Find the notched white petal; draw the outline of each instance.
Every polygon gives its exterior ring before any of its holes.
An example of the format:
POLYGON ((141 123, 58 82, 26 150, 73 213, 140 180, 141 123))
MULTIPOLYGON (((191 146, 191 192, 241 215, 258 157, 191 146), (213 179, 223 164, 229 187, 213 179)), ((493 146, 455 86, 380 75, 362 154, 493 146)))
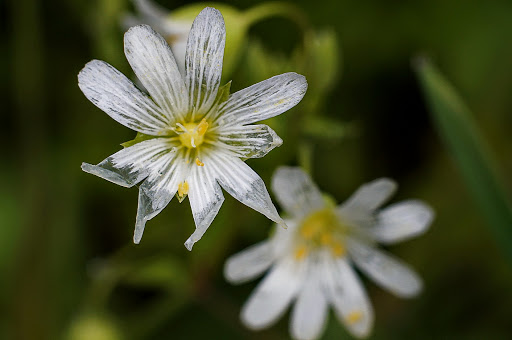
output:
POLYGON ((373 247, 352 239, 347 243, 348 249, 356 265, 376 283, 399 297, 408 298, 413 297, 420 293, 423 285, 421 280, 417 274, 407 265, 400 260, 373 247))
POLYGON ((296 295, 300 287, 304 274, 303 266, 298 266, 296 262, 292 259, 286 259, 274 267, 265 277, 252 294, 244 306, 241 313, 241 321, 248 327, 255 330, 266 328, 277 321, 284 313, 286 309, 296 295))
POLYGON ((156 32, 148 25, 141 25, 130 28, 125 34, 124 39, 124 49, 126 56, 136 75, 147 90, 153 99, 160 107, 165 115, 169 126, 174 124, 176 119, 182 119, 188 110, 188 97, 183 79, 179 71, 171 49, 163 37, 156 32))
POLYGON ((219 114, 218 118, 219 124, 228 126, 239 125, 244 125, 260 121, 277 116, 293 107, 301 101, 307 90, 307 82, 305 77, 296 73, 290 72, 273 77, 239 91, 230 95, 228 99, 219 109, 219 114))
POLYGON ((154 217, 162 211, 172 199, 178 189, 179 183, 183 182, 186 175, 186 165, 178 159, 183 156, 179 152, 175 152, 167 157, 162 157, 157 160, 153 166, 158 170, 152 172, 139 188, 139 193, 138 206, 134 236, 134 243, 138 244, 142 237, 146 222, 154 217))
POLYGON ((82 163, 82 170, 124 187, 131 187, 138 183, 149 175, 151 171, 155 171, 153 164, 158 158, 163 157, 168 153, 174 151, 166 138, 155 138, 138 143, 132 146, 119 151, 108 157, 97 165, 93 165, 86 163, 82 163))
POLYGON ((376 209, 377 209, 389 199, 394 193, 396 191, 397 185, 394 181, 388 178, 381 178, 362 185, 358 189, 351 197, 338 208, 338 210, 350 213, 356 212, 371 213, 376 209))
POLYGON ((106 62, 94 60, 85 65, 78 75, 78 85, 86 97, 95 105, 106 113, 112 118, 121 124, 133 130, 150 135, 159 135, 159 132, 166 130, 168 126, 168 122, 165 115, 161 110, 147 95, 142 92, 125 76, 106 62))
POLYGON ((266 241, 254 245, 228 258, 224 266, 224 277, 230 282, 234 284, 238 284, 246 282, 258 276, 270 267, 274 259, 271 241, 266 241))
POLYGON ((321 276, 325 278, 326 290, 329 299, 333 306, 338 318, 345 326, 354 337, 363 338, 368 337, 373 327, 374 317, 373 309, 365 290, 361 282, 347 260, 343 258, 333 259, 329 254, 325 254, 325 260, 322 264, 324 274, 321 276))
POLYGON ((281 206, 291 215, 297 218, 303 217, 309 213, 316 210, 322 209, 325 205, 322 195, 320 191, 309 176, 302 169, 295 167, 288 167, 282 166, 276 170, 272 178, 272 190, 281 206))
POLYGON ((294 339, 301 340, 311 340, 318 339, 324 330, 326 323, 328 308, 327 300, 323 290, 319 282, 320 278, 316 270, 310 273, 299 293, 293 309, 291 316, 290 331, 294 339))
POLYGON ((390 244, 400 242, 420 235, 427 231, 434 218, 434 212, 432 208, 423 202, 415 200, 410 200, 391 205, 380 211, 377 216, 377 223, 371 231, 372 234, 377 241, 384 244, 390 244))
POLYGON ((191 28, 188 39, 185 60, 186 80, 186 84, 190 98, 191 111, 200 115, 207 113, 213 104, 217 95, 222 73, 223 58, 224 52, 226 31, 223 17, 219 11, 213 8, 207 7, 201 11, 194 21, 191 28))
POLYGON ((189 237, 185 243, 186 248, 191 251, 193 246, 204 234, 217 214, 224 201, 224 197, 221 189, 212 173, 209 162, 205 159, 206 163, 202 166, 193 166, 192 171, 187 180, 189 184, 189 189, 188 196, 196 228, 193 234, 189 237))
POLYGON ((218 140, 221 146, 222 147, 234 155, 243 158, 260 158, 264 156, 274 148, 282 145, 282 140, 268 125, 250 125, 246 126, 238 126, 230 128, 220 129, 218 131, 218 140))
POLYGON ((210 161, 214 168, 213 170, 218 181, 224 190, 225 190, 237 200, 251 208, 261 213, 271 220, 286 228, 286 225, 279 215, 272 201, 263 181, 256 172, 255 172, 246 164, 238 158, 217 151, 210 161))

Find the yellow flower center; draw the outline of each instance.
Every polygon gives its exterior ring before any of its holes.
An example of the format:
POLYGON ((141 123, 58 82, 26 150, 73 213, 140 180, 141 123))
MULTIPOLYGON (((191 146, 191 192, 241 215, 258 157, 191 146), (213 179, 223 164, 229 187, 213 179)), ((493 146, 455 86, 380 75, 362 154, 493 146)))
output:
POLYGON ((294 254, 296 259, 300 260, 306 257, 307 253, 311 250, 321 247, 326 247, 329 249, 333 256, 339 257, 345 255, 346 252, 343 241, 343 235, 346 230, 346 227, 335 214, 332 208, 326 208, 312 213, 304 219, 298 230, 298 235, 299 241, 294 254))
POLYGON ((177 128, 176 130, 179 135, 179 139, 182 145, 190 149, 192 148, 196 148, 202 144, 204 140, 204 136, 208 128, 208 124, 204 118, 198 123, 187 123, 183 124, 177 123, 177 128))

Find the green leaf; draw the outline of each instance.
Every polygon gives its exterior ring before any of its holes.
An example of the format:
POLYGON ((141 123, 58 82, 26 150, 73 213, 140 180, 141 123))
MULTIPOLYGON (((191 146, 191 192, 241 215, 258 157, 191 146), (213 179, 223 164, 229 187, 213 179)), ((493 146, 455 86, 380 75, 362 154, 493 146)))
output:
POLYGON ((159 138, 156 136, 146 135, 142 133, 138 132, 135 138, 133 138, 135 139, 119 144, 125 148, 132 146, 143 141, 155 138, 159 138))
POLYGON ((464 180, 467 187, 485 219, 494 232, 495 238, 512 261, 512 211, 504 191, 504 187, 498 175, 494 160, 486 142, 474 121, 468 109, 454 89, 444 78, 436 68, 427 60, 422 59, 415 66, 424 95, 429 106, 433 120, 444 143, 449 150, 464 180))

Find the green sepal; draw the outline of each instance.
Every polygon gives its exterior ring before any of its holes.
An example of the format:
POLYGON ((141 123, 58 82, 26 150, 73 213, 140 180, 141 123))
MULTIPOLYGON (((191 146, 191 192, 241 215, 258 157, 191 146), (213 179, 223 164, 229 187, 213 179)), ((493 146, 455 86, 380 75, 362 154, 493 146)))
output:
POLYGON ((322 197, 326 205, 326 207, 332 209, 336 208, 337 204, 336 199, 331 195, 327 193, 323 192, 322 193, 322 197))
POLYGON ((176 192, 175 196, 178 201, 178 203, 182 203, 188 195, 189 194, 186 194, 182 196, 181 196, 177 193, 176 192))
POLYGON ((138 132, 135 138, 133 138, 135 139, 119 144, 125 148, 132 146, 143 141, 152 139, 154 138, 158 138, 158 136, 154 136, 148 135, 138 132))
POLYGON ((230 89, 232 81, 229 81, 229 82, 219 88, 215 101, 216 104, 220 104, 226 101, 227 101, 228 98, 230 94, 230 89))

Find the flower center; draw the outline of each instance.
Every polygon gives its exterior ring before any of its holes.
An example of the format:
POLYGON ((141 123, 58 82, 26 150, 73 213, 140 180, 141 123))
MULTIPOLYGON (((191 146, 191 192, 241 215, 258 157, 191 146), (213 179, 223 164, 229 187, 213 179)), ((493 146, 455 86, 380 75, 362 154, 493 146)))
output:
POLYGON ((202 144, 204 139, 204 136, 208 128, 208 124, 204 118, 198 123, 187 123, 183 124, 177 123, 177 127, 176 130, 179 135, 179 139, 182 145, 190 149, 192 148, 196 148, 202 144))
POLYGON ((305 218, 298 229, 298 245, 295 249, 295 258, 298 260, 305 258, 308 252, 323 247, 327 247, 334 256, 343 256, 345 253, 345 248, 343 242, 343 234, 346 228, 331 208, 326 208, 312 213, 305 218))

